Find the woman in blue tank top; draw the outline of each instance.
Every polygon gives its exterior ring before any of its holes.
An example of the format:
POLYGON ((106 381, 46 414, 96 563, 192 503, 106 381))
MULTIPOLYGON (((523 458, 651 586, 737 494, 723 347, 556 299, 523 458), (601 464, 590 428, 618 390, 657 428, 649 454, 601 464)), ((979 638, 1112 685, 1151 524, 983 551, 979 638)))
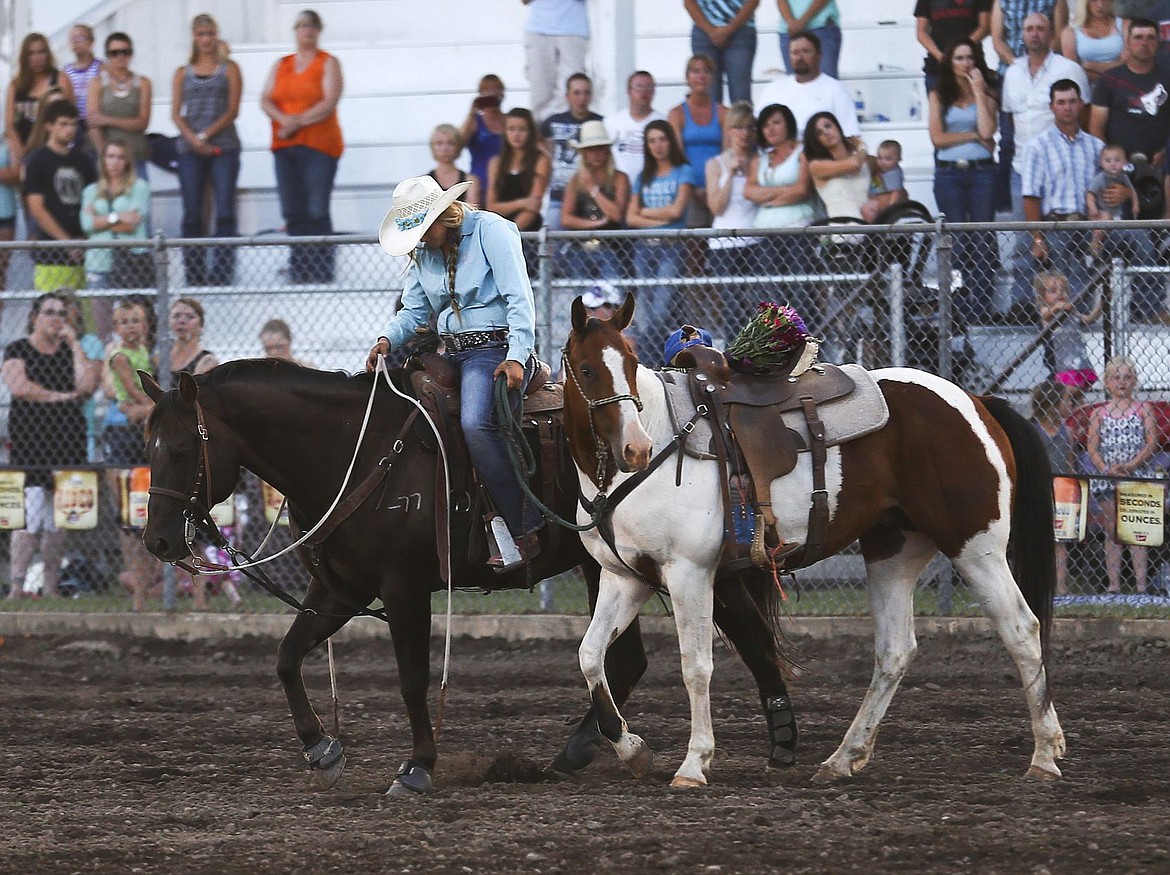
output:
MULTIPOLYGON (((176 70, 172 86, 172 119, 181 134, 177 144, 178 170, 183 208, 182 234, 189 238, 205 236, 204 193, 209 183, 214 191, 214 237, 237 237, 236 200, 241 150, 241 142, 235 126, 242 90, 242 77, 238 65, 227 57, 226 46, 219 41, 217 22, 209 15, 200 13, 192 21, 193 44, 190 61, 176 70)), ((234 282, 235 248, 229 247, 198 248, 188 247, 183 250, 187 286, 226 285, 234 282)))
MULTIPOLYGON (((685 100, 669 112, 668 121, 677 133, 689 164, 695 168, 704 168, 708 160, 721 153, 723 140, 722 127, 727 107, 712 100, 711 85, 715 72, 715 65, 710 57, 701 54, 691 57, 686 66, 686 81, 689 91, 685 100)), ((707 202, 705 188, 695 188, 686 227, 711 227, 712 217, 707 202)), ((704 180, 697 180, 700 186, 704 180)))
POLYGON ((1095 82, 1101 73, 1119 64, 1123 49, 1123 37, 1122 18, 1115 17, 1113 0, 1078 0, 1072 21, 1063 31, 1061 37, 1061 48, 1063 56, 1081 64, 1085 70, 1091 83, 1095 82))

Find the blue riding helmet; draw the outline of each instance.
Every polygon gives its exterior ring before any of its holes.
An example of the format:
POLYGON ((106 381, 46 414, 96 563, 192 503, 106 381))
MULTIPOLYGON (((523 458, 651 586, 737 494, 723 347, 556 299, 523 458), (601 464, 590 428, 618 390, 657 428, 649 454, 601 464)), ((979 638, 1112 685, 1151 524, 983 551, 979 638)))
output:
POLYGON ((698 345, 713 347, 713 340, 709 331, 687 324, 670 334, 665 342, 663 359, 668 365, 672 365, 676 356, 685 349, 691 346, 698 345))

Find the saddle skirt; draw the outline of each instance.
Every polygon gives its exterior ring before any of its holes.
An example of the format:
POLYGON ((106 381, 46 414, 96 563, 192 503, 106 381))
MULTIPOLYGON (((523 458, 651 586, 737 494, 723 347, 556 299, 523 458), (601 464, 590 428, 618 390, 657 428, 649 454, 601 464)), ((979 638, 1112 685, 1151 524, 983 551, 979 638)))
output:
MULTIPOLYGON (((825 429, 825 442, 827 447, 843 444, 883 428, 888 422, 889 410, 885 399, 872 375, 860 365, 844 364, 838 369, 853 381, 855 387, 852 392, 837 399, 818 403, 817 408, 825 429)), ((672 425, 676 431, 693 418, 697 407, 692 391, 689 372, 669 371, 656 372, 665 389, 672 425)), ((713 460, 717 458, 713 445, 714 436, 710 418, 699 417, 683 446, 686 454, 696 459, 713 460)), ((779 414, 786 428, 794 434, 799 452, 809 452, 811 440, 804 415, 798 407, 779 414)), ((819 375, 814 369, 799 379, 816 380, 819 375)))

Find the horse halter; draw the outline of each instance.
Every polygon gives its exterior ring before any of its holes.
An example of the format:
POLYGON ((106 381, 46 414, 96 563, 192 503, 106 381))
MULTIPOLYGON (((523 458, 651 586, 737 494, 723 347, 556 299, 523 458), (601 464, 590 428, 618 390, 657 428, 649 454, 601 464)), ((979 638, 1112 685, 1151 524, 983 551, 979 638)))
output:
POLYGON ((617 394, 597 400, 591 399, 585 392, 576 375, 568 355, 568 341, 562 349, 562 366, 571 379, 578 392, 587 405, 589 429, 595 444, 595 454, 598 464, 596 481, 600 488, 605 481, 610 453, 608 447, 598 434, 594 424, 593 413, 596 408, 624 401, 632 401, 640 414, 645 407, 638 396, 629 393, 617 394))
POLYGON ((200 440, 199 458, 192 488, 188 494, 158 486, 149 487, 148 494, 159 495, 175 499, 183 503, 184 538, 191 560, 181 560, 171 563, 192 574, 201 574, 207 571, 220 571, 227 570, 224 566, 207 562, 196 553, 194 539, 201 526, 217 544, 225 539, 212 518, 206 502, 199 502, 199 493, 206 479, 206 493, 210 501, 211 489, 211 468, 209 454, 209 436, 201 404, 196 398, 194 405, 196 416, 196 430, 200 440))

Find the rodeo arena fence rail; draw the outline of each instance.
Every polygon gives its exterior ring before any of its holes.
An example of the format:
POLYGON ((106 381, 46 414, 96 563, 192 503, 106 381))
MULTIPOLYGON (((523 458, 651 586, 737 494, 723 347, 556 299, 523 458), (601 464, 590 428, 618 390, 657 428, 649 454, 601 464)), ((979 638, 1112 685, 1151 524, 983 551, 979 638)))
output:
MULTIPOLYGON (((661 367, 665 337, 685 323, 707 330, 715 347, 724 350, 765 301, 788 303, 803 315, 825 361, 859 363, 868 368, 915 367, 947 377, 974 394, 1000 394, 1056 436, 1054 533, 1061 576, 1058 612, 1162 617, 1170 607, 1170 553, 1163 545, 1166 470, 1170 461, 1170 312, 1167 302, 1170 226, 1163 222, 1060 222, 951 225, 912 208, 887 226, 830 221, 802 229, 540 232, 522 235, 536 303, 538 354, 559 378, 572 301, 579 294, 599 312, 635 293, 637 310, 627 334, 644 364, 661 367), (1102 417, 1108 365, 1129 367, 1137 380, 1133 394, 1153 416, 1157 450, 1145 464, 1106 476, 1095 468, 1088 449, 1102 417), (1038 233, 1047 242, 1047 258, 1038 261, 1032 243, 1038 233)), ((408 261, 387 256, 370 236, 172 240, 159 235, 145 242, 0 243, 8 274, 0 320, 5 366, 0 398, 0 585, 2 610, 125 611, 138 588, 137 608, 268 612, 285 608, 238 572, 223 571, 198 580, 143 556, 137 539, 145 518, 149 470, 119 461, 118 430, 128 422, 104 361, 122 342, 120 317, 129 301, 143 307, 149 361, 160 386, 171 387, 174 347, 209 350, 221 362, 273 354, 316 368, 356 373, 399 301, 408 261), (34 261, 79 265, 81 252, 96 248, 112 252, 110 273, 91 275, 75 293, 79 345, 101 379, 74 401, 62 402, 41 365, 25 361, 36 325, 36 305, 53 271, 34 270, 34 261), (61 435, 62 422, 76 422, 77 434, 61 435), (203 318, 172 321, 172 309, 203 318), (60 417, 61 406, 76 408, 74 419, 60 417)), ((248 553, 272 554, 292 542, 280 495, 243 471, 234 495, 213 512, 231 542, 248 553)), ((802 570, 784 585, 793 614, 866 614, 862 559, 850 551, 802 570)), ((588 612, 583 584, 572 573, 519 592, 459 594, 455 609, 470 612, 588 612)), ((965 585, 941 556, 929 567, 916 594, 918 613, 977 613, 965 585)), ((270 577, 293 596, 304 592, 308 577, 292 554, 266 565, 270 577)))

